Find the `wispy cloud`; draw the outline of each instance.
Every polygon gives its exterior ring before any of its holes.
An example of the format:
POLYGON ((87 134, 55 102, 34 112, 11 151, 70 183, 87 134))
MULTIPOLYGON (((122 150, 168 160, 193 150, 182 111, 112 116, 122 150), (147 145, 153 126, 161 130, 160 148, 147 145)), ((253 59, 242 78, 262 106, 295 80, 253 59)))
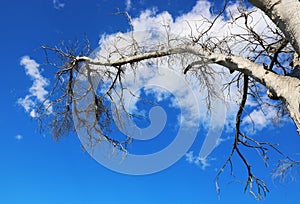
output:
POLYGON ((15 136, 15 139, 18 140, 22 140, 23 138, 23 136, 19 134, 15 136))
POLYGON ((194 163, 194 158, 195 160, 194 156, 193 151, 191 151, 185 154, 186 160, 186 161, 190 163, 194 163))
MULTIPOLYGON (((270 124, 274 123, 275 120, 277 116, 277 109, 274 107, 270 106, 266 106, 264 107, 255 109, 246 116, 243 119, 242 126, 243 124, 246 128, 248 134, 253 134, 267 127, 270 127, 270 124)), ((281 119, 284 120, 284 119, 285 118, 281 119)))
POLYGON ((132 5, 132 4, 131 0, 125 0, 126 11, 129 11, 131 9, 132 5))
MULTIPOLYGON (((201 153, 201 152, 203 148, 202 148, 199 154, 196 156, 193 151, 189 151, 189 152, 185 154, 185 158, 187 162, 191 164, 195 164, 195 165, 200 167, 203 171, 204 170, 208 167, 211 166, 211 162, 215 160, 216 159, 209 156, 210 153, 206 154, 201 153), (200 156, 202 155, 207 155, 206 157, 200 156)), ((218 138, 216 143, 215 144, 214 148, 211 149, 211 151, 215 148, 222 144, 222 143, 230 140, 234 140, 232 139, 234 138, 229 136, 225 138, 218 138)))
POLYGON ((53 0, 53 4, 54 8, 59 10, 60 9, 64 8, 65 7, 65 3, 63 3, 59 0, 53 0))
POLYGON ((194 152, 193 151, 189 151, 189 152, 185 154, 185 158, 187 162, 191 164, 195 164, 195 165, 200 167, 203 171, 204 170, 208 167, 210 166, 210 162, 215 160, 215 158, 208 157, 206 158, 202 158, 198 156, 194 156, 194 152))
POLYGON ((36 111, 35 109, 37 105, 37 103, 43 103, 47 110, 51 112, 52 110, 50 106, 50 101, 46 100, 46 96, 49 92, 45 89, 49 84, 48 80, 42 76, 38 68, 40 66, 36 61, 32 59, 31 60, 29 56, 23 56, 20 61, 20 65, 24 66, 26 74, 30 77, 33 82, 32 86, 29 89, 29 94, 28 94, 23 98, 19 98, 17 102, 25 109, 25 111, 29 113, 31 117, 36 117, 36 111))

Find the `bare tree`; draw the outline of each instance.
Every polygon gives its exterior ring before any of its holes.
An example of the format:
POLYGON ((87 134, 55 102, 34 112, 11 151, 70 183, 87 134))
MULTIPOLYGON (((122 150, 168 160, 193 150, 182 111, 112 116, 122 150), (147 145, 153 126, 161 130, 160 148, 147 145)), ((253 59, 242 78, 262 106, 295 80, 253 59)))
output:
POLYGON ((299 62, 300 48, 300 2, 296 0, 249 0, 256 8, 248 9, 242 6, 238 10, 238 14, 228 14, 226 3, 214 19, 201 18, 193 28, 192 22, 185 22, 190 28, 190 34, 183 36, 173 34, 168 24, 163 24, 164 33, 158 37, 152 38, 147 41, 141 41, 133 28, 130 16, 125 12, 132 30, 126 34, 117 34, 102 45, 102 52, 97 52, 91 55, 91 50, 88 42, 82 45, 75 43, 71 47, 66 45, 55 47, 43 46, 49 61, 57 63, 51 65, 58 68, 55 85, 49 96, 53 112, 49 112, 45 106, 41 106, 38 115, 41 122, 50 120, 55 138, 59 138, 72 127, 71 114, 77 114, 78 118, 77 126, 88 126, 87 139, 87 145, 93 146, 93 144, 105 140, 111 143, 114 147, 126 152, 128 144, 132 141, 130 135, 126 138, 117 139, 110 135, 110 130, 113 119, 113 114, 117 116, 117 125, 126 127, 126 117, 139 117, 129 111, 123 99, 127 93, 134 95, 123 82, 126 77, 126 70, 138 71, 140 67, 159 68, 160 63, 166 63, 170 66, 180 63, 182 67, 182 74, 196 76, 200 86, 205 87, 208 108, 216 97, 224 99, 224 95, 219 93, 212 83, 218 75, 222 75, 224 67, 232 74, 229 82, 225 83, 224 88, 236 87, 232 90, 241 92, 239 107, 236 114, 234 140, 230 154, 218 173, 216 179, 216 187, 219 192, 218 180, 227 165, 232 168, 232 155, 237 155, 246 167, 247 177, 245 181, 245 191, 248 191, 259 200, 269 191, 265 182, 254 174, 253 170, 242 149, 246 148, 256 150, 266 164, 268 159, 268 150, 272 149, 283 157, 273 175, 278 176, 284 176, 291 168, 299 163, 283 153, 274 145, 268 142, 255 140, 241 127, 242 117, 246 110, 246 103, 249 97, 255 100, 260 107, 273 106, 278 110, 278 117, 289 116, 294 122, 299 134, 300 130, 300 66, 299 62), (212 31, 218 19, 226 15, 231 18, 227 26, 236 25, 241 33, 230 33, 222 37, 215 37, 212 31), (253 13, 258 12, 257 8, 264 14, 260 20, 265 22, 264 32, 256 31, 253 19, 253 13), (87 109, 83 109, 77 105, 84 95, 89 95, 95 102, 87 109), (84 78, 87 82, 85 91, 80 93, 80 87, 76 87, 77 82, 84 78), (88 114, 91 121, 86 121, 84 115, 88 114), (101 83, 101 90, 97 91, 96 85, 101 83), (261 91, 263 86, 267 91, 261 91), (210 65, 220 65, 215 67, 210 65), (47 120, 46 116, 51 116, 47 120))

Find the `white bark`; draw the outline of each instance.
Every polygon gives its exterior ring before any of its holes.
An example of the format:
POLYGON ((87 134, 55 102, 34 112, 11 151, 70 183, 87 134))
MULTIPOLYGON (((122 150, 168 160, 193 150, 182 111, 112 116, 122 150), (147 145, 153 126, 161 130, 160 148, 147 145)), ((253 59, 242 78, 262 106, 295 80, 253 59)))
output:
POLYGON ((249 60, 243 57, 237 56, 229 56, 221 54, 209 53, 201 49, 191 46, 181 46, 173 48, 141 54, 133 56, 113 62, 106 62, 96 61, 90 58, 86 57, 77 57, 76 60, 79 61, 85 61, 91 64, 97 65, 112 66, 120 66, 129 63, 137 62, 148 59, 155 58, 177 54, 189 53, 209 60, 212 63, 218 64, 223 66, 227 68, 232 71, 238 71, 246 74, 265 86, 269 89, 271 93, 285 102, 289 111, 291 117, 295 123, 297 127, 299 134, 300 132, 300 106, 299 108, 300 100, 300 81, 298 78, 287 76, 282 76, 274 73, 270 71, 264 69, 264 67, 249 60))
POLYGON ((264 85, 271 91, 273 95, 275 95, 285 102, 288 110, 289 110, 290 116, 293 120, 297 128, 298 133, 300 134, 300 81, 298 78, 287 76, 282 76, 266 70, 261 66, 253 62, 242 57, 228 57, 217 54, 211 56, 213 61, 218 64, 222 65, 228 68, 233 71, 234 70, 242 72, 253 78, 258 82, 264 85))
POLYGON ((295 50, 299 55, 300 53, 300 1, 298 0, 249 0, 249 2, 263 11, 278 27, 284 34, 295 50))
MULTIPOLYGON (((252 4, 262 10, 278 27, 284 34, 295 50, 296 53, 300 54, 300 4, 299 0, 249 0, 252 4)), ((300 134, 300 80, 296 78, 291 77, 287 77, 277 76, 276 80, 269 82, 265 85, 272 84, 271 88, 275 91, 278 96, 282 97, 285 101, 291 117, 294 121, 298 129, 298 133, 300 134)))

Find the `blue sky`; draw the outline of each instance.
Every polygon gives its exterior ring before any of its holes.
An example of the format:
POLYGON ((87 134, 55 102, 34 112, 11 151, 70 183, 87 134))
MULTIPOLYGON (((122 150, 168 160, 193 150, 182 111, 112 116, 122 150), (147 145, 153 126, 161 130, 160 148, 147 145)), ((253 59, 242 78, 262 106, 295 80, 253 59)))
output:
MULTIPOLYGON (((270 174, 276 162, 276 154, 270 153, 274 156, 269 169, 264 168, 260 160, 255 160, 252 154, 247 155, 257 168, 255 172, 267 181, 271 193, 262 201, 257 201, 251 196, 243 192, 243 186, 234 180, 242 178, 244 168, 238 159, 234 160, 236 177, 231 177, 227 170, 220 179, 221 195, 219 200, 215 188, 214 180, 216 173, 216 169, 220 167, 230 150, 231 140, 225 140, 210 156, 210 165, 204 171, 200 166, 187 162, 185 157, 166 170, 151 175, 137 176, 125 175, 111 171, 99 164, 82 149, 77 135, 72 134, 55 142, 48 133, 41 134, 37 129, 37 125, 17 102, 21 98, 28 94, 28 89, 32 86, 32 81, 25 73, 24 67, 19 64, 23 56, 27 55, 35 59, 41 65, 45 59, 43 53, 39 48, 42 44, 55 45, 64 40, 83 39, 87 33, 93 48, 97 48, 100 37, 104 33, 109 34, 121 31, 127 31, 129 27, 124 16, 114 15, 115 12, 128 10, 133 17, 137 17, 143 10, 155 8, 158 14, 166 10, 175 18, 190 11, 196 4, 196 0, 183 1, 177 0, 156 1, 142 0, 138 1, 132 0, 130 7, 128 1, 114 0, 90 0, 86 1, 72 0, 53 1, 49 0, 31 0, 27 1, 12 0, 3 2, 0 9, 1 41, 0 52, 3 72, 0 82, 2 96, 0 126, 1 133, 0 152, 0 203, 11 204, 27 203, 34 204, 47 204, 116 203, 232 203, 298 203, 299 174, 294 182, 282 184, 272 181, 270 174)), ((258 139, 266 139, 276 143, 280 143, 280 148, 289 155, 297 157, 300 141, 293 124, 286 122, 280 128, 276 126, 264 127, 261 131, 256 133, 258 139)), ((206 134, 202 130, 189 151, 198 152, 206 134)), ((48 67, 40 72, 52 81, 53 72, 48 67)), ((227 138, 231 136, 229 132, 224 132, 221 138, 227 138)), ((160 136, 157 144, 166 143, 160 136)), ((166 135, 170 137, 171 132, 166 131, 166 135)), ((141 144, 148 148, 153 145, 141 144)))

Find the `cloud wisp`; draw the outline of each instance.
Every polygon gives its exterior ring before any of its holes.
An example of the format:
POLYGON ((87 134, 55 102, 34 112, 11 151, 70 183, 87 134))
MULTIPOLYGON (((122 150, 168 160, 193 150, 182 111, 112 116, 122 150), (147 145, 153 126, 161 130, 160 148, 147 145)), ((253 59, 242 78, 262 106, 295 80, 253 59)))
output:
POLYGON ((15 139, 19 141, 23 139, 23 136, 19 134, 15 136, 15 139))
POLYGON ((66 4, 61 2, 60 0, 53 0, 53 7, 58 10, 64 8, 66 4))
POLYGON ((24 56, 21 58, 20 65, 25 68, 25 73, 30 77, 33 82, 32 86, 29 89, 29 94, 28 94, 23 98, 19 98, 17 102, 20 105, 24 108, 26 112, 30 114, 31 117, 35 117, 37 116, 36 109, 38 104, 43 103, 44 107, 48 112, 52 112, 52 108, 50 105, 50 101, 45 98, 48 93, 49 92, 45 89, 49 84, 48 80, 42 76, 39 70, 39 64, 28 56, 24 56))
POLYGON ((185 154, 185 159, 188 163, 193 164, 194 164, 199 167, 203 170, 205 170, 210 166, 211 166, 210 162, 215 160, 215 158, 209 157, 209 156, 205 158, 202 158, 198 156, 195 156, 193 151, 189 151, 189 152, 185 154))
POLYGON ((126 11, 129 11, 132 7, 132 1, 130 0, 125 0, 125 5, 126 9, 125 7, 126 11))

